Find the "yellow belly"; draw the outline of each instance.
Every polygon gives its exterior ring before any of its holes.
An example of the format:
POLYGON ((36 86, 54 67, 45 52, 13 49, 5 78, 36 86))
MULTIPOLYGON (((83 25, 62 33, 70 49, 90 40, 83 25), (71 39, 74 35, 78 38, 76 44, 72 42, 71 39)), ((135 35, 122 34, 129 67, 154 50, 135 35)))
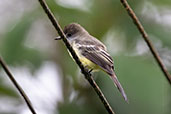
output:
POLYGON ((81 52, 78 48, 78 46, 74 43, 73 42, 72 46, 80 60, 85 67, 94 71, 97 71, 99 69, 98 65, 95 64, 81 54, 81 52))
POLYGON ((86 58, 84 57, 79 57, 80 60, 85 67, 89 69, 98 70, 99 69, 98 65, 95 64, 86 58))

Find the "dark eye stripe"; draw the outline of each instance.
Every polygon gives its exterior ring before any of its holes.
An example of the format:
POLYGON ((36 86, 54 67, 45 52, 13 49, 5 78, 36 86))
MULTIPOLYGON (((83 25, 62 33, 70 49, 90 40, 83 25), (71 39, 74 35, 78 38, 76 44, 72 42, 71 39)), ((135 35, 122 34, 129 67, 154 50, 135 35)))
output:
POLYGON ((68 38, 69 37, 73 36, 71 34, 67 34, 68 38))

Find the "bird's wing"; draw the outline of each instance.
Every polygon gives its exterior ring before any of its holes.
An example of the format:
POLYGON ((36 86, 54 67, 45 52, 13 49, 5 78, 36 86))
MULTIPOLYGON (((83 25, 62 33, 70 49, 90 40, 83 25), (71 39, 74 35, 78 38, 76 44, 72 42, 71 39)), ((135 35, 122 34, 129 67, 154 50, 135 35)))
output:
POLYGON ((79 48, 80 49, 83 56, 84 56, 91 61, 102 68, 103 70, 109 74, 113 74, 113 61, 111 57, 107 52, 108 51, 103 50, 105 49, 101 47, 96 45, 80 45, 79 48))

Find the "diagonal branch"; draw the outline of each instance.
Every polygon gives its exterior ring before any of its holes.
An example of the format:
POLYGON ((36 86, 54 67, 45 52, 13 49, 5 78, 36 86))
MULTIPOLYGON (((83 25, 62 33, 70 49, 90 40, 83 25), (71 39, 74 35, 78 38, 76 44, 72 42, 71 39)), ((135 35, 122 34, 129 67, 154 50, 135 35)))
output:
POLYGON ((63 41, 67 48, 70 52, 75 61, 80 68, 85 77, 94 89, 99 97, 101 101, 104 105, 109 114, 115 114, 108 102, 100 89, 94 80, 91 75, 84 67, 80 61, 78 57, 73 49, 67 40, 63 32, 63 31, 60 26, 58 22, 48 7, 46 2, 44 1, 46 0, 39 0, 40 3, 45 12, 53 25, 57 31, 58 33, 61 37, 63 41))
POLYGON ((125 8, 127 11, 129 15, 132 19, 134 23, 137 27, 142 36, 150 50, 152 54, 159 66, 165 76, 170 84, 171 84, 171 76, 168 72, 161 60, 160 56, 158 54, 153 45, 149 39, 148 35, 144 29, 142 25, 136 15, 132 9, 129 5, 127 1, 128 0, 120 0, 122 4, 125 8))
POLYGON ((1 57, 0 58, 0 63, 2 67, 8 76, 11 81, 17 89, 25 101, 28 107, 32 113, 32 114, 36 114, 36 113, 29 99, 22 88, 20 86, 17 82, 14 77, 9 70, 6 65, 5 62, 4 63, 1 57))

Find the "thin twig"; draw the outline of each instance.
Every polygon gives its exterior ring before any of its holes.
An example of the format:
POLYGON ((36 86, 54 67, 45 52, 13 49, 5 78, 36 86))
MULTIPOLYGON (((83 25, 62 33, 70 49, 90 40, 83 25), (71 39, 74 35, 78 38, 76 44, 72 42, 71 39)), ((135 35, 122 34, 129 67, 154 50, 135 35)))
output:
POLYGON ((171 84, 171 75, 170 75, 162 62, 160 57, 155 49, 153 45, 149 39, 148 35, 144 29, 142 25, 136 15, 132 9, 129 5, 127 1, 128 0, 120 0, 122 4, 125 8, 127 11, 129 15, 130 16, 137 27, 142 36, 149 48, 151 52, 158 64, 160 68, 170 84, 171 84))
POLYGON ((46 0, 39 0, 40 3, 42 7, 46 13, 50 20, 53 25, 57 31, 58 33, 61 37, 68 50, 69 50, 72 56, 80 68, 85 77, 94 89, 102 102, 104 105, 109 114, 115 114, 108 102, 100 89, 94 80, 91 75, 84 67, 80 61, 78 57, 73 49, 67 40, 64 34, 62 29, 61 28, 58 22, 54 16, 53 14, 48 7, 46 2, 44 1, 46 0))
POLYGON ((21 96, 22 96, 28 107, 32 113, 32 114, 36 114, 36 113, 29 99, 24 91, 21 87, 17 82, 14 77, 11 73, 7 67, 7 66, 4 61, 3 61, 1 57, 0 58, 0 63, 2 67, 11 81, 17 89, 19 92, 21 96))

